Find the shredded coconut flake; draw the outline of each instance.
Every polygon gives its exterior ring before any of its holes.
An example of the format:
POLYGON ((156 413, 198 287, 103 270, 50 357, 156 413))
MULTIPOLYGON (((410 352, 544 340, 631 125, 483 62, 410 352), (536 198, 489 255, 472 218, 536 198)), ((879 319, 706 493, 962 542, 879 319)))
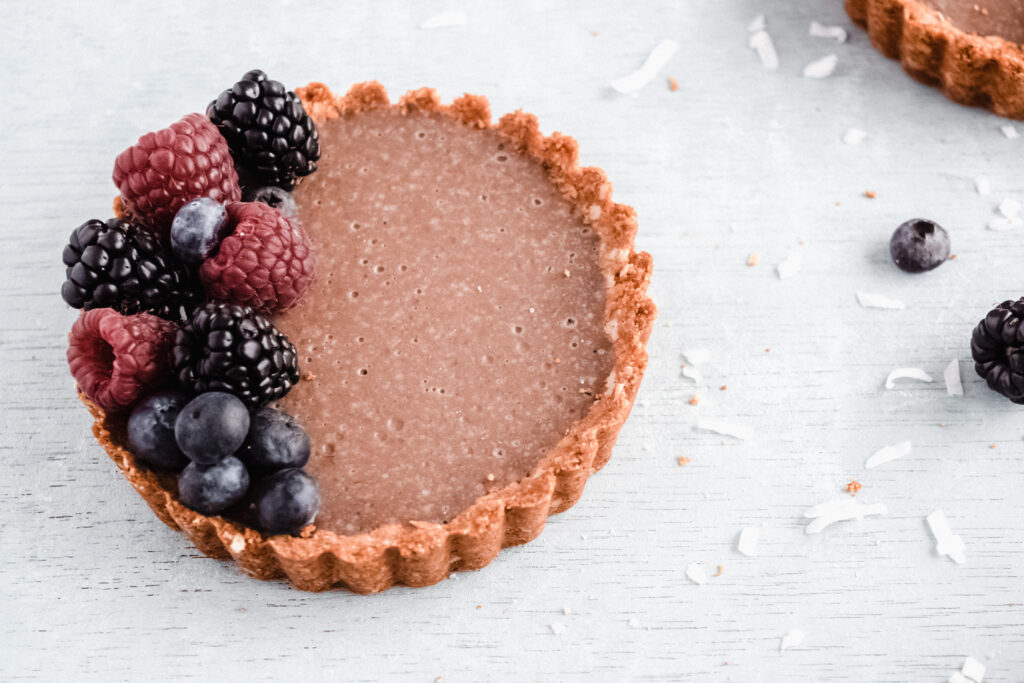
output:
POLYGON ((744 527, 740 533, 737 545, 737 550, 742 554, 746 556, 751 557, 756 554, 756 546, 759 539, 760 529, 756 527, 744 527))
POLYGON ((814 506, 805 513, 805 517, 814 520, 805 527, 805 534, 817 534, 830 525, 837 522, 863 518, 870 515, 883 515, 888 513, 886 506, 882 503, 865 505, 851 498, 837 499, 814 506))
POLYGON ((839 26, 829 26, 821 24, 815 21, 812 21, 809 28, 809 35, 813 37, 827 38, 835 40, 840 43, 846 42, 848 38, 847 30, 839 26))
POLYGON ((800 629, 793 629, 783 636, 780 645, 780 651, 784 651, 798 646, 802 644, 806 635, 804 631, 800 629))
POLYGON ((455 10, 437 14, 429 18, 420 24, 420 28, 425 29, 429 29, 468 25, 468 16, 465 11, 455 10))
POLYGON ((1013 219, 997 216, 990 220, 987 227, 991 230, 1002 232, 1016 229, 1024 225, 1024 221, 1017 219, 1013 219))
POLYGON ((971 679, 965 676, 961 672, 957 671, 951 674, 948 679, 948 683, 974 683, 971 679))
POLYGON ((678 44, 674 41, 666 39, 661 41, 649 55, 639 70, 628 76, 612 81, 611 87, 622 94, 635 94, 656 77, 658 72, 671 58, 679 48, 678 44))
POLYGON ((1020 137, 1020 136, 1015 126, 1007 124, 1000 127, 1000 129, 1006 138, 1011 139, 1015 139, 1020 137))
POLYGON ((640 623, 638 619, 636 618, 633 618, 629 619, 628 624, 631 628, 638 628, 640 627, 640 623))
POLYGON ((803 75, 806 78, 810 78, 821 79, 830 76, 834 71, 838 62, 838 56, 835 54, 829 54, 804 66, 803 75))
POLYGON ((904 441, 894 445, 883 447, 866 460, 865 464, 865 468, 872 469, 878 466, 903 457, 911 452, 912 446, 911 441, 904 441))
POLYGON ((991 183, 987 177, 979 177, 975 179, 975 187, 978 194, 983 196, 991 194, 991 183))
POLYGON ((697 425, 698 429, 736 438, 742 440, 747 440, 753 437, 753 429, 749 426, 723 420, 701 419, 697 425))
POLYGON ((559 622, 555 622, 550 624, 550 629, 552 633, 556 635, 560 635, 564 632, 566 628, 564 624, 559 622))
POLYGON ((795 275, 800 271, 803 261, 803 256, 802 252, 797 251, 792 253, 783 261, 778 264, 776 269, 779 279, 786 279, 795 275))
POLYGON ((960 536, 952 533, 943 510, 939 509, 928 515, 926 519, 932 534, 936 540, 936 551, 939 555, 947 557, 959 564, 963 564, 966 560, 964 552, 965 546, 960 536))
POLYGON ((935 381, 927 372, 920 368, 914 367, 905 367, 892 370, 888 375, 885 381, 885 389, 890 390, 896 386, 896 380, 903 379, 911 379, 929 383, 935 381))
POLYGON ((1009 219, 1013 220, 1019 216, 1021 208, 1020 202, 1010 198, 1006 198, 997 207, 1000 214, 1009 219))
POLYGON ((707 581, 707 577, 706 573, 701 565, 697 563, 692 563, 686 567, 686 575, 690 580, 696 584, 701 585, 705 584, 707 581))
POLYGON ((962 674, 976 683, 982 683, 987 668, 979 661, 973 657, 967 656, 961 670, 962 674))
POLYGON ((682 369, 682 375, 687 378, 698 384, 703 384, 703 377, 699 370, 689 365, 684 365, 682 369))
POLYGON ((961 396, 964 394, 961 377, 959 363, 957 360, 952 360, 946 367, 943 373, 947 394, 953 396, 961 396))
POLYGON ((682 352, 683 357, 687 364, 696 365, 701 365, 710 361, 711 357, 711 352, 707 349, 689 349, 682 352))
POLYGON ((856 128, 852 128, 847 130, 843 138, 843 142, 848 145, 856 145, 862 142, 866 138, 867 134, 865 131, 856 128))
POLYGON ((764 14, 759 14, 752 19, 747 28, 748 32, 753 33, 758 31, 762 31, 766 29, 766 19, 764 14))
POLYGON ((767 31, 761 29, 751 34, 749 40, 749 46, 755 50, 764 68, 770 70, 776 70, 779 66, 779 59, 770 36, 767 31))
POLYGON ((862 307, 887 309, 892 310, 901 310, 907 307, 902 301, 894 299, 878 294, 859 291, 856 294, 858 302, 862 307))

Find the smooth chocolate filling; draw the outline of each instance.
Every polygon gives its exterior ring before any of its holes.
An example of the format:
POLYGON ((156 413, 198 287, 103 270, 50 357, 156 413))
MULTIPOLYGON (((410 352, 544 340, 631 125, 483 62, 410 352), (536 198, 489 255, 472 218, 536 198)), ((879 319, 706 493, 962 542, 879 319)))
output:
POLYGON ((297 346, 304 378, 280 404, 308 428, 314 449, 309 468, 317 477, 324 497, 317 526, 350 535, 393 522, 450 520, 485 493, 523 478, 591 407, 613 365, 613 350, 604 329, 605 279, 598 265, 599 237, 577 217, 537 161, 507 149, 495 131, 472 129, 442 115, 403 114, 393 110, 342 116, 319 126, 323 153, 319 169, 295 190, 301 220, 317 251, 317 280, 296 308, 278 317, 277 324, 297 346))
POLYGON ((966 32, 984 36, 997 36, 1020 45, 1024 45, 1024 0, 922 0, 923 4, 942 13, 958 28, 966 32))

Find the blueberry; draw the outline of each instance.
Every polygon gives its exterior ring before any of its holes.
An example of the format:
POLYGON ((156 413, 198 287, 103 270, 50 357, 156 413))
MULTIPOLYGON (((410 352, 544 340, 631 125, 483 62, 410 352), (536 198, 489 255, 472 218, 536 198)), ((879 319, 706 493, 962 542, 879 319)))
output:
POLYGON ((215 464, 206 466, 192 462, 180 473, 178 481, 178 491, 181 502, 188 507, 203 514, 216 514, 239 502, 246 495, 250 482, 249 474, 241 460, 229 455, 215 464))
POLYGON ((951 246, 948 233, 939 225, 929 220, 917 218, 907 221, 900 225, 893 234, 890 243, 890 254, 893 261, 901 270, 911 273, 918 273, 934 269, 949 259, 951 246))
POLYGON ((292 195, 288 192, 276 186, 266 186, 247 192, 244 199, 250 202, 262 202, 276 209, 289 220, 295 220, 298 216, 298 212, 296 203, 292 195))
POLYGON ((290 415, 269 407, 264 407, 252 417, 246 445, 239 455, 253 472, 269 472, 292 467, 300 468, 306 464, 310 455, 310 440, 308 435, 299 423, 290 415))
POLYGON ((181 409, 189 402, 189 398, 183 394, 171 391, 165 391, 152 394, 141 401, 133 410, 127 423, 129 448, 137 459, 156 469, 178 471, 187 465, 189 461, 176 443, 174 432, 175 421, 181 409))
POLYGON ((304 527, 314 521, 320 505, 321 499, 318 486, 314 478, 303 470, 298 468, 289 468, 278 471, 263 478, 260 482, 256 502, 256 509, 261 529, 268 534, 297 534, 304 527))
POLYGON ((244 443, 250 424, 249 412, 244 403, 232 394, 221 392, 208 392, 199 395, 182 408, 175 425, 175 438, 182 452, 194 462, 203 465, 209 465, 235 453, 244 443))
POLYGON ((228 231, 227 214, 225 205, 209 197, 200 197, 185 204, 177 212, 172 222, 170 236, 172 250, 176 257, 183 262, 194 265, 202 262, 215 252, 228 231))

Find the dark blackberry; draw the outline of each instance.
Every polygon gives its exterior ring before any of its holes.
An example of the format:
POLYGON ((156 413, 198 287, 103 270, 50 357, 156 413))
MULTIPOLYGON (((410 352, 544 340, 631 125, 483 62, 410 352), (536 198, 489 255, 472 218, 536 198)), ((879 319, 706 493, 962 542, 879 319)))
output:
POLYGON ((67 278, 61 289, 62 298, 72 307, 88 310, 96 308, 112 308, 125 315, 149 312, 169 320, 183 320, 198 301, 199 285, 190 270, 173 259, 153 233, 141 227, 115 219, 105 221, 91 220, 84 223, 73 232, 63 254, 67 278))
POLYGON ((986 380, 988 386, 1015 403, 1024 404, 1024 328, 1021 323, 1024 312, 1024 297, 1016 301, 1004 301, 989 312, 975 328, 972 335, 971 348, 977 374, 986 380))
POLYGON ((172 352, 172 362, 178 383, 185 391, 197 394, 212 391, 231 392, 251 408, 283 397, 299 379, 298 363, 295 347, 267 318, 247 306, 225 303, 208 303, 197 308, 188 322, 177 334, 172 352))
POLYGON ((274 185, 289 191, 294 188, 297 176, 305 176, 316 170, 320 152, 317 129, 294 92, 286 90, 280 82, 268 79, 265 72, 254 70, 245 74, 240 81, 224 92, 207 107, 207 114, 227 141, 237 164, 266 184, 274 185))

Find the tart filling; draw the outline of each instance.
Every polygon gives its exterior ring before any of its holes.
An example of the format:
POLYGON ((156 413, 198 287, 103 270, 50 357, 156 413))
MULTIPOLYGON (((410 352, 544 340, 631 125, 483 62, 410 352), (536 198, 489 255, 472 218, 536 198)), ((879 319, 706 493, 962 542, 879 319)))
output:
POLYGON ((980 36, 996 36, 1017 44, 1024 44, 1024 0, 982 0, 977 2, 973 0, 920 0, 923 4, 939 12, 953 23, 960 30, 980 36))

